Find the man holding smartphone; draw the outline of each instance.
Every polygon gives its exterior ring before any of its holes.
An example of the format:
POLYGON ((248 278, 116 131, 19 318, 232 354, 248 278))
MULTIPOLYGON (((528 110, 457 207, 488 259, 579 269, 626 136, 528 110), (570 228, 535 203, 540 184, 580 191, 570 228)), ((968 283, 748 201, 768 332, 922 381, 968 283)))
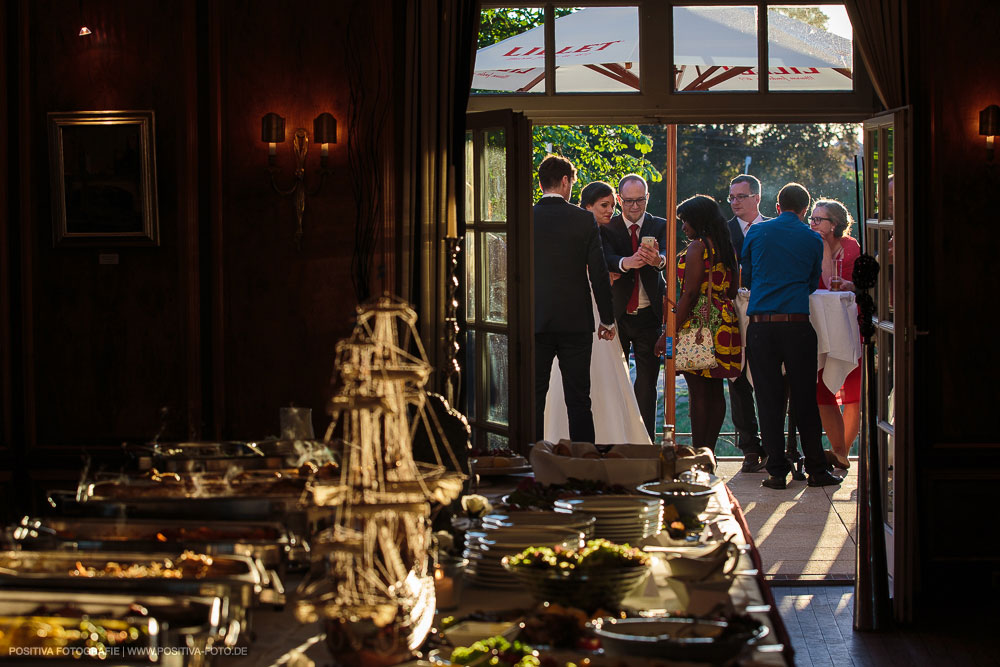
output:
POLYGON ((635 173, 622 177, 618 187, 618 199, 623 214, 614 216, 608 224, 601 226, 601 236, 609 271, 622 274, 612 285, 615 318, 618 324, 618 333, 626 359, 631 352, 635 357, 636 375, 633 388, 643 421, 651 440, 655 440, 656 388, 661 359, 654 353, 654 347, 662 331, 662 307, 665 284, 661 272, 667 261, 661 249, 666 247, 666 220, 645 212, 649 195, 646 180, 635 173))

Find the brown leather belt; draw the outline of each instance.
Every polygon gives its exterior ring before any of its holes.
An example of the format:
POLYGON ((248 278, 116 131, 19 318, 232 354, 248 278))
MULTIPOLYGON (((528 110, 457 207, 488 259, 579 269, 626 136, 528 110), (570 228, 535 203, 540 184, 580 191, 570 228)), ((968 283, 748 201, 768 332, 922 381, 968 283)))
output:
POLYGON ((809 315, 798 313, 796 314, 760 314, 750 315, 750 322, 804 322, 809 321, 809 315))

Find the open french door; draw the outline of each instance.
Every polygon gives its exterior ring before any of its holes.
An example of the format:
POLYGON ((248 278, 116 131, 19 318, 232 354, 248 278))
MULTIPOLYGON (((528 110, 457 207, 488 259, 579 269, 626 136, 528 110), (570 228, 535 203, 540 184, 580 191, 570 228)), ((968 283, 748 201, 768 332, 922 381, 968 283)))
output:
POLYGON ((878 456, 882 517, 871 517, 873 525, 880 521, 885 536, 887 572, 895 617, 902 621, 909 619, 915 582, 912 558, 915 553, 912 430, 913 343, 915 337, 912 280, 912 235, 910 231, 909 191, 908 108, 871 118, 864 123, 865 169, 865 251, 877 259, 881 267, 873 296, 875 301, 875 373, 865 375, 866 386, 875 383, 877 400, 874 412, 866 417, 875 423, 876 440, 869 443, 868 428, 862 431, 862 446, 873 446, 878 456))
POLYGON ((532 162, 530 125, 524 115, 507 110, 467 114, 465 145, 465 185, 466 209, 463 282, 465 333, 465 365, 464 409, 473 431, 473 445, 481 449, 505 447, 522 452, 533 439, 533 369, 532 348, 533 316, 531 242, 532 162))

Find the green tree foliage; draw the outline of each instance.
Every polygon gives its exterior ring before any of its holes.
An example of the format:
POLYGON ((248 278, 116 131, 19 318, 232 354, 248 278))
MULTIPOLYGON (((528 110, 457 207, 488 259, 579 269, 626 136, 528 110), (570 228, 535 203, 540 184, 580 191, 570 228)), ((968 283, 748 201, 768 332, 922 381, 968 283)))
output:
POLYGON ((822 30, 827 30, 829 18, 819 7, 772 7, 769 11, 775 11, 822 30))
MULTIPOLYGON (((482 9, 480 16, 480 27, 478 39, 478 48, 483 48, 544 24, 544 8, 503 8, 501 9, 482 9)), ((555 8, 555 14, 557 18, 573 12, 572 8, 555 8)))
MULTIPOLYGON (((629 173, 638 173, 652 183, 662 180, 661 170, 657 169, 649 158, 654 148, 652 139, 635 125, 623 126, 592 125, 588 126, 536 126, 533 130, 533 162, 536 169, 548 153, 559 154, 571 160, 577 169, 577 182, 574 188, 573 201, 577 201, 581 189, 588 183, 598 180, 609 182, 615 189, 620 178, 629 173)), ((541 195, 536 183, 536 199, 541 195)))

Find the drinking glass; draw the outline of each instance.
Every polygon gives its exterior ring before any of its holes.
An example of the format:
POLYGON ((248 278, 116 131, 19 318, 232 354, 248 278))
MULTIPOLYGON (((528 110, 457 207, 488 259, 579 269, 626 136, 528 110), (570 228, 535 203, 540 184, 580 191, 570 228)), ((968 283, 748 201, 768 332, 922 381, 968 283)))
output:
POLYGON ((831 277, 831 290, 839 292, 842 281, 842 259, 835 259, 833 262, 833 274, 831 277))

